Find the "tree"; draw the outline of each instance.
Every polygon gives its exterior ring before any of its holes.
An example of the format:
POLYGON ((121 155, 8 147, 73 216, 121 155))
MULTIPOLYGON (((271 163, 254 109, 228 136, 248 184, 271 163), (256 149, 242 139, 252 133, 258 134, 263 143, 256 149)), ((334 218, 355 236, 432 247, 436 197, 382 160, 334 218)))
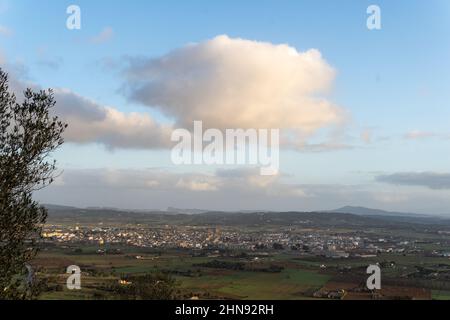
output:
POLYGON ((27 299, 35 295, 35 290, 30 287, 30 279, 26 281, 28 273, 27 265, 35 256, 37 252, 37 241, 41 238, 42 227, 47 217, 47 210, 32 199, 33 192, 42 189, 53 182, 57 162, 49 160, 51 153, 64 143, 62 135, 67 125, 50 114, 55 104, 54 96, 52 90, 35 92, 28 88, 24 93, 23 99, 19 104, 14 94, 9 91, 8 80, 8 75, 0 69, 0 299, 27 299))
POLYGON ((110 286, 109 290, 115 293, 123 300, 173 300, 178 298, 177 292, 178 282, 170 275, 157 272, 142 275, 133 275, 120 277, 127 283, 123 284, 115 283, 110 286))

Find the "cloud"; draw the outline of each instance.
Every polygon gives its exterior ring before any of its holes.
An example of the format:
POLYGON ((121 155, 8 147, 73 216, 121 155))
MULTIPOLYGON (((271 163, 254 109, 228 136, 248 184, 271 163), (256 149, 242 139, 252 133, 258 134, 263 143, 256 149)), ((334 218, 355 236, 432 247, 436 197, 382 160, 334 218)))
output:
POLYGON ((420 173, 412 172, 407 172, 403 173, 396 173, 388 175, 380 175, 376 177, 376 181, 391 184, 397 185, 414 186, 421 186, 429 188, 434 190, 445 189, 450 189, 450 173, 421 172, 420 173))
POLYGON ((278 177, 269 179, 259 176, 259 171, 255 169, 238 169, 239 174, 232 169, 219 172, 207 173, 178 173, 163 169, 70 169, 64 171, 54 184, 36 195, 39 200, 48 203, 56 203, 80 206, 111 206, 123 208, 138 208, 142 209, 157 208, 165 208, 172 206, 191 208, 199 207, 211 209, 224 210, 259 208, 286 208, 285 203, 290 202, 291 209, 299 201, 308 199, 307 191, 302 190, 299 186, 286 184, 278 177))
POLYGON ((296 147, 301 150, 308 152, 318 153, 323 152, 335 151, 350 150, 356 148, 352 145, 343 143, 331 140, 331 141, 319 143, 307 143, 297 144, 296 147))
POLYGON ((27 88, 31 88, 35 90, 39 90, 40 88, 29 80, 29 71, 26 65, 25 65, 20 61, 16 61, 12 63, 9 61, 0 48, 0 68, 8 74, 9 86, 10 90, 15 93, 18 101, 22 100, 24 90, 27 88))
POLYGON ((284 44, 278 45, 230 37, 223 35, 201 43, 191 44, 173 51, 161 57, 153 59, 140 58, 130 59, 126 71, 127 81, 124 85, 123 91, 129 99, 160 110, 165 114, 175 120, 176 124, 184 128, 191 128, 193 120, 202 120, 205 127, 222 129, 231 128, 275 128, 296 130, 303 136, 308 136, 323 128, 341 125, 345 119, 345 111, 324 97, 334 82, 335 71, 323 58, 318 50, 313 49, 303 52, 284 44))
POLYGON ((137 170, 125 169, 97 169, 75 170, 66 170, 61 177, 58 178, 57 186, 76 187, 97 188, 139 189, 150 190, 156 189, 176 192, 182 190, 193 192, 217 192, 237 191, 240 193, 261 193, 269 195, 290 196, 304 194, 297 192, 301 189, 294 185, 289 185, 282 182, 279 176, 275 176, 267 177, 259 175, 259 169, 247 168, 245 169, 221 169, 214 173, 178 173, 160 169, 141 169, 137 170), (289 189, 296 191, 291 193, 287 191, 289 189))
POLYGON ((64 135, 65 141, 77 143, 100 143, 111 149, 117 148, 128 149, 144 149, 167 148, 171 145, 170 139, 171 127, 167 125, 163 125, 157 122, 147 114, 137 113, 131 113, 127 114, 119 111, 113 108, 100 105, 93 101, 83 97, 66 89, 55 89, 55 98, 57 102, 55 112, 58 116, 70 125, 64 135))
POLYGON ((363 142, 367 144, 371 144, 373 139, 373 131, 370 129, 364 129, 361 133, 361 139, 363 142))
POLYGON ((38 65, 49 68, 56 71, 57 69, 58 71, 63 63, 63 59, 60 57, 56 57, 52 59, 47 58, 41 59, 40 58, 37 62, 38 65))
POLYGON ((258 171, 249 168, 223 170, 211 173, 182 173, 170 171, 166 169, 85 169, 65 170, 54 184, 36 194, 37 199, 45 203, 54 203, 77 206, 103 206, 127 209, 164 209, 168 207, 195 208, 217 210, 260 210, 283 211, 308 211, 333 209, 349 205, 362 206, 394 211, 443 214, 449 213, 450 199, 448 192, 437 192, 430 190, 401 189, 387 186, 381 190, 375 185, 315 184, 292 184, 281 176, 268 178, 259 176, 258 171))
POLYGON ((90 39, 90 42, 94 44, 100 44, 105 43, 111 40, 114 36, 114 32, 112 28, 110 27, 105 27, 99 34, 95 36, 90 39))
POLYGON ((40 66, 46 67, 55 70, 59 70, 62 65, 64 61, 63 57, 59 56, 51 56, 51 55, 47 46, 43 45, 39 47, 38 46, 37 53, 38 58, 37 63, 40 66))
MULTIPOLYGON (((143 113, 124 113, 112 107, 104 106, 71 91, 67 89, 57 88, 54 91, 56 103, 53 113, 70 125, 64 134, 65 141, 79 144, 96 143, 102 144, 110 149, 122 148, 123 149, 148 149, 169 148, 172 144, 170 140, 170 135, 172 131, 170 125, 161 124, 154 120, 150 115, 143 113)), ((19 102, 23 97, 23 91, 27 88, 31 88, 36 91, 41 89, 38 85, 22 79, 26 71, 8 64, 4 61, 0 65, 5 71, 9 71, 9 78, 10 88, 16 95, 19 102)))
POLYGON ((184 178, 184 177, 179 179, 176 185, 177 188, 186 189, 186 190, 195 191, 217 191, 219 187, 219 183, 216 179, 208 177, 208 178, 203 177, 201 178, 195 177, 197 178, 184 178))
POLYGON ((381 191, 374 194, 374 198, 378 201, 382 203, 390 204, 401 203, 406 203, 410 201, 411 199, 410 200, 411 195, 406 193, 396 192, 385 192, 381 191))
MULTIPOLYGON (((322 57, 319 51, 313 49, 302 53, 287 45, 279 45, 220 36, 205 42, 186 46, 157 59, 129 59, 130 63, 127 69, 128 81, 124 89, 130 99, 160 109, 173 120, 174 125, 160 124, 147 113, 124 113, 112 107, 101 105, 66 89, 56 89, 57 113, 70 125, 66 135, 66 141, 78 143, 100 143, 109 148, 148 149, 171 147, 170 136, 174 126, 192 128, 192 120, 202 120, 205 128, 212 127, 221 129, 232 128, 278 128, 296 131, 281 136, 281 146, 310 151, 324 151, 346 149, 350 147, 339 141, 341 135, 329 134, 329 141, 310 143, 306 139, 321 129, 341 126, 345 118, 345 111, 323 97, 333 83, 335 72, 322 57)), ((28 86, 19 75, 10 78, 17 93, 28 86)), ((112 30, 106 28, 95 42, 111 37, 112 30)), ((44 63, 50 67, 59 67, 54 63, 44 63)), ((337 132, 338 128, 334 128, 331 132, 337 132)))
POLYGON ((0 35, 4 36, 9 37, 13 35, 13 30, 12 30, 9 28, 5 26, 0 25, 0 35))
POLYGON ((430 138, 435 137, 436 135, 435 133, 427 131, 414 130, 409 132, 404 135, 404 139, 410 140, 414 140, 430 138))

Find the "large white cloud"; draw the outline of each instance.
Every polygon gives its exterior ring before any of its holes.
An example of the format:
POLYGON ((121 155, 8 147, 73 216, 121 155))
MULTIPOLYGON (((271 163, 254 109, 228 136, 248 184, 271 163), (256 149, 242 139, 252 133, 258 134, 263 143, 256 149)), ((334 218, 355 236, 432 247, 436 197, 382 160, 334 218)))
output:
MULTIPOLYGON (((343 110, 324 97, 333 82, 335 72, 322 57, 319 51, 313 49, 302 53, 289 46, 219 36, 211 40, 183 47, 156 59, 132 59, 127 70, 128 80, 125 88, 130 98, 159 109, 172 118, 177 126, 191 128, 193 120, 203 120, 205 128, 271 128, 292 129, 282 132, 282 145, 307 150, 312 147, 307 138, 321 128, 329 128, 341 124, 345 117, 343 110)), ((55 89, 57 104, 55 113, 70 125, 65 135, 67 142, 84 143, 100 143, 109 148, 130 148, 139 149, 170 148, 171 125, 161 124, 145 113, 124 113, 112 107, 101 105, 66 89, 55 89)), ((30 86, 39 89, 37 85, 25 83, 16 71, 11 76, 11 87, 17 93, 30 86)), ((341 148, 341 143, 335 139, 316 145, 320 149, 341 148)), ((12 66, 3 62, 7 66, 10 71, 12 66)))
POLYGON ((123 88, 130 99, 161 110, 176 121, 177 125, 190 128, 194 120, 203 120, 205 127, 224 128, 269 128, 294 129, 307 136, 322 128, 341 124, 345 117, 345 112, 326 98, 326 94, 334 80, 335 71, 323 58, 318 50, 313 49, 303 52, 284 44, 276 45, 270 43, 230 38, 226 35, 222 35, 205 42, 188 45, 155 59, 132 59, 127 70, 127 82, 123 88))

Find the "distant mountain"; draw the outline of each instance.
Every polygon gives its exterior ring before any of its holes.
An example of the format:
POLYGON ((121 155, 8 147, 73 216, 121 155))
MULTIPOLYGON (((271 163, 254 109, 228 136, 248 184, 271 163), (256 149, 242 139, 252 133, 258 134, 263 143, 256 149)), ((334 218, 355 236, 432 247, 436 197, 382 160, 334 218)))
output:
POLYGON ((407 217, 426 218, 431 217, 428 215, 418 214, 414 213, 396 212, 386 211, 377 209, 373 209, 364 207, 352 206, 346 206, 341 208, 329 211, 330 212, 341 213, 345 213, 363 216, 384 216, 407 217))
POLYGON ((64 211, 79 210, 79 208, 68 206, 59 205, 49 204, 43 204, 44 207, 49 210, 54 211, 64 211))
POLYGON ((330 211, 327 211, 333 213, 340 214, 344 213, 371 218, 380 219, 387 221, 401 223, 413 223, 417 224, 438 225, 450 225, 450 217, 447 215, 429 215, 413 213, 398 212, 394 212, 367 208, 363 207, 347 206, 342 208, 330 211))
POLYGON ((200 214, 208 212, 210 210, 194 209, 179 209, 181 208, 168 207, 166 211, 166 212, 174 214, 189 214, 187 215, 194 214, 200 214))
POLYGON ((197 209, 182 209, 170 208, 166 211, 136 211, 101 208, 80 208, 52 205, 46 205, 49 211, 49 222, 80 223, 141 223, 155 225, 177 224, 182 225, 214 225, 255 226, 267 225, 280 226, 290 226, 295 225, 333 227, 343 226, 354 227, 382 227, 399 228, 412 227, 419 224, 433 226, 450 226, 450 219, 406 213, 391 212, 360 207, 346 207, 331 211, 313 212, 231 212, 205 211, 197 209))

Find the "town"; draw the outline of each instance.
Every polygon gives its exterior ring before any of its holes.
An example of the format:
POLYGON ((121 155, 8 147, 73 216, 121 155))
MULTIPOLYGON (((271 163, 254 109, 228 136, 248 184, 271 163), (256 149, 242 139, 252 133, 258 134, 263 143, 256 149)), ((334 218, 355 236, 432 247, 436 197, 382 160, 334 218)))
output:
POLYGON ((266 299, 275 297, 294 299, 446 299, 450 288, 450 224, 447 219, 409 218, 412 222, 404 224, 401 217, 366 217, 350 214, 318 212, 254 212, 246 213, 200 212, 188 214, 176 212, 129 212, 112 209, 69 209, 51 209, 49 220, 44 229, 41 250, 36 262, 50 287, 44 298, 79 295, 75 298, 110 298, 136 283, 140 283, 155 274, 162 274, 179 284, 178 297, 185 299, 266 299), (60 283, 64 280, 61 276, 69 264, 81 267, 83 279, 89 278, 88 292, 84 289, 77 293, 63 291, 60 283), (374 264, 381 269, 383 286, 380 290, 369 290, 366 285, 367 267, 374 264))
MULTIPOLYGON (((274 232, 246 231, 241 228, 231 228, 187 226, 168 226, 160 228, 134 227, 96 227, 76 226, 72 227, 54 225, 46 227, 43 236, 47 243, 56 242, 62 244, 89 245, 97 245, 101 248, 113 245, 123 245, 146 248, 207 250, 212 255, 221 250, 241 250, 253 252, 266 250, 291 251, 299 255, 314 255, 335 258, 361 257, 366 258, 375 257, 380 253, 390 253, 405 254, 422 253, 424 241, 409 239, 394 235, 383 237, 361 231, 341 233, 333 231, 325 231, 317 232, 298 230, 291 227, 274 232)), ((430 254, 450 257, 450 252, 442 252, 434 250, 430 254)), ((105 252, 99 248, 99 253, 105 252)))

